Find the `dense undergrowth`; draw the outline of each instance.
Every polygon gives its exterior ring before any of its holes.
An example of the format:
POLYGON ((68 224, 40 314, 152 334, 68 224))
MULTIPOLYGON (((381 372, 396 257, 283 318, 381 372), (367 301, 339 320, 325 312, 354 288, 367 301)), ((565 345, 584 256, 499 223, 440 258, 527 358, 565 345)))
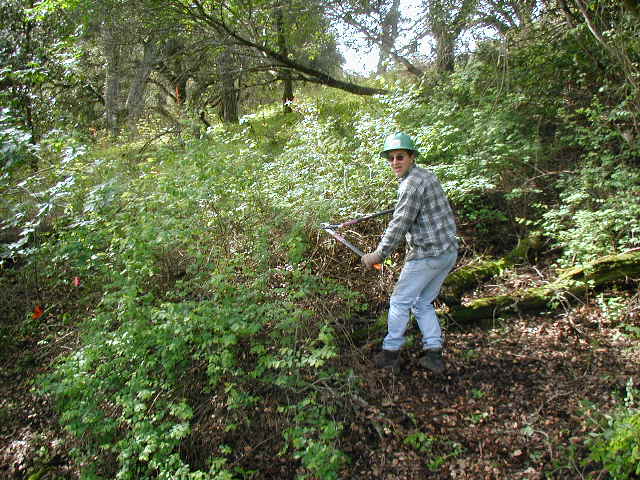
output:
MULTIPOLYGON (((87 463, 87 473, 126 478, 144 478, 158 473, 162 478, 202 477, 205 470, 218 479, 227 476, 224 458, 233 450, 227 446, 188 466, 177 452, 191 432, 191 424, 214 412, 226 420, 215 435, 232 437, 252 426, 246 411, 268 404, 292 422, 279 433, 290 440, 291 448, 314 469, 339 470, 343 456, 331 445, 340 430, 331 417, 331 408, 316 403, 317 389, 308 386, 327 377, 338 383, 327 363, 336 354, 330 309, 313 308, 314 304, 341 305, 341 316, 359 307, 355 294, 312 274, 300 264, 306 245, 289 214, 272 205, 259 186, 260 157, 235 150, 240 138, 229 136, 227 146, 210 147, 205 141, 185 153, 166 148, 138 159, 121 150, 76 156, 63 165, 52 196, 47 199, 52 231, 30 259, 41 273, 39 281, 66 291, 76 276, 95 303, 81 320, 84 347, 62 361, 43 387, 59 399, 62 423, 82 440, 77 449, 81 459, 114 457, 114 464, 87 463), (202 404, 193 401, 205 394, 219 400, 202 404)), ((58 297, 41 319, 57 315, 65 300, 58 297)))
MULTIPOLYGON (((359 379, 338 357, 341 341, 334 325, 370 308, 362 291, 341 281, 339 273, 319 275, 319 266, 335 245, 318 233, 317 225, 383 209, 393 205, 396 183, 377 151, 385 134, 402 129, 418 139, 421 160, 438 174, 452 200, 460 222, 464 256, 504 253, 531 230, 541 231, 559 267, 640 246, 640 164, 638 143, 625 142, 612 118, 631 121, 636 116, 625 94, 606 106, 596 93, 578 107, 542 64, 539 71, 551 82, 539 103, 532 96, 545 83, 506 85, 482 54, 448 79, 425 79, 424 86, 395 85, 394 94, 375 99, 343 98, 324 90, 299 98, 292 114, 284 115, 271 106, 244 117, 238 127, 213 126, 203 138, 185 138, 146 145, 142 142, 86 144, 60 133, 42 142, 38 153, 45 163, 36 174, 13 168, 2 176, 3 262, 2 288, 9 293, 22 284, 21 305, 3 306, 2 342, 10 348, 24 324, 42 333, 48 324, 66 324, 80 330, 80 346, 61 357, 41 383, 43 392, 55 399, 62 424, 74 436, 74 454, 85 478, 141 479, 146 478, 250 478, 271 462, 247 454, 258 445, 278 445, 278 455, 298 460, 300 478, 340 478, 349 461, 340 446, 344 418, 339 406, 358 388, 359 379), (35 303, 43 306, 44 314, 31 318, 35 303)), ((611 446, 594 441, 594 458, 606 463, 621 442, 637 453, 638 442, 619 430, 638 432, 637 410, 628 409, 611 421, 611 446)), ((539 45, 511 68, 514 84, 535 59, 558 47, 539 45)), ((336 271, 358 260, 344 252, 336 254, 336 271)), ((556 62, 571 75, 578 65, 556 62)))

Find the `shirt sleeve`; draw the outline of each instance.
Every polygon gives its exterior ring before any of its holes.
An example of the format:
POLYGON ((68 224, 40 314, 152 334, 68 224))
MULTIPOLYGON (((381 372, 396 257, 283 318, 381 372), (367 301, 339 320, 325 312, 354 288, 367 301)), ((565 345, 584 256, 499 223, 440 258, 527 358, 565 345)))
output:
POLYGON ((398 246, 402 241, 414 222, 419 212, 420 204, 420 191, 415 185, 409 183, 399 190, 398 198, 393 215, 379 244, 375 251, 383 259, 387 258, 398 246))

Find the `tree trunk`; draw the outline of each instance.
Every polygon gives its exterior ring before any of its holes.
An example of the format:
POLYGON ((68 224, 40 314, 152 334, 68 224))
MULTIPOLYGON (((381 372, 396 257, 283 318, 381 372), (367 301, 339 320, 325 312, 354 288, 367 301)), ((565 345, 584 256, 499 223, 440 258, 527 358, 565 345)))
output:
POLYGON ((528 26, 532 24, 534 12, 536 5, 536 0, 520 0, 514 4, 514 9, 517 16, 518 20, 520 26, 528 26))
MULTIPOLYGON (((279 54, 288 59, 289 54, 285 34, 286 28, 283 17, 282 9, 282 5, 277 5, 275 13, 276 19, 276 29, 277 33, 279 54)), ((283 105, 283 113, 292 113, 291 104, 294 96, 293 91, 293 82, 290 71, 288 69, 284 69, 280 74, 283 84, 283 95, 282 99, 283 105)))
POLYGON ((436 68, 438 72, 449 73, 454 71, 455 52, 455 40, 449 32, 443 31, 435 32, 436 48, 436 68))
POLYGON ((158 59, 158 44, 150 40, 150 42, 145 43, 143 57, 137 67, 129 92, 126 103, 127 118, 127 122, 129 129, 132 133, 137 134, 137 129, 136 124, 141 115, 144 108, 146 85, 153 67, 158 59))
POLYGON ((527 260, 532 253, 540 249, 542 245, 542 237, 538 234, 534 233, 529 236, 520 240, 515 248, 504 257, 499 259, 481 259, 451 273, 446 279, 443 285, 443 294, 448 305, 458 305, 463 294, 479 285, 484 281, 497 275, 502 271, 512 266, 527 260))
POLYGON ((576 19, 572 12, 570 10, 566 2, 566 0, 558 0, 558 3, 561 10, 569 27, 574 28, 576 25, 576 19))
POLYGON ((379 57, 377 67, 377 73, 380 74, 387 71, 386 64, 387 60, 391 57, 391 53, 398 35, 399 8, 400 0, 393 0, 393 4, 384 19, 381 26, 382 36, 381 40, 379 57))
POLYGON ((583 296, 588 290, 610 284, 627 281, 640 276, 640 252, 633 252, 624 254, 604 257, 586 266, 572 269, 564 273, 554 282, 543 287, 532 288, 516 292, 512 294, 478 299, 464 306, 458 306, 451 308, 447 315, 450 319, 459 324, 468 324, 505 315, 537 311, 549 308, 550 304, 554 302, 567 302, 583 296))
POLYGON ((436 43, 435 48, 436 58, 435 62, 437 71, 443 73, 448 73, 454 71, 455 55, 455 48, 459 35, 469 23, 469 18, 474 10, 475 0, 464 0, 458 6, 457 10, 446 0, 430 0, 427 20, 429 29, 436 43))
POLYGON ((230 47, 226 47, 218 57, 218 69, 221 85, 221 98, 220 117, 224 123, 239 123, 239 99, 238 90, 236 86, 236 81, 237 74, 233 57, 230 47))
POLYGON ((121 46, 117 40, 112 25, 103 22, 102 29, 103 53, 106 59, 104 96, 105 102, 105 121, 107 130, 111 135, 116 136, 119 134, 119 119, 121 108, 120 101, 121 61, 121 46))
POLYGON ((284 75, 283 82, 283 95, 282 99, 283 105, 283 113, 290 113, 293 111, 291 105, 293 101, 294 97, 293 81, 291 77, 290 73, 285 71, 283 74, 284 75))
POLYGON ((424 0, 429 7, 428 14, 426 18, 428 28, 436 43, 436 67, 439 73, 448 73, 454 71, 455 61, 455 48, 461 33, 470 27, 473 17, 477 11, 477 0, 460 0, 456 2, 452 2, 449 0, 424 0))
POLYGON ((165 41, 161 52, 159 52, 158 57, 162 57, 162 61, 158 63, 158 71, 170 82, 171 88, 167 93, 177 106, 181 106, 186 102, 188 94, 187 89, 187 84, 189 77, 189 73, 185 65, 185 60, 189 54, 185 50, 184 40, 173 37, 165 41))

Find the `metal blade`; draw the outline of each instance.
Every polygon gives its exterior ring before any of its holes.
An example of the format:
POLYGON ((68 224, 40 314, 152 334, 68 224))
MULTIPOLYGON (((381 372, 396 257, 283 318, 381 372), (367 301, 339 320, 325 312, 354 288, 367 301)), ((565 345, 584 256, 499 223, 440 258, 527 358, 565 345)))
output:
POLYGON ((340 235, 335 232, 335 231, 328 227, 323 227, 323 231, 324 230, 332 236, 338 241, 347 247, 360 257, 364 256, 364 252, 345 239, 340 235))

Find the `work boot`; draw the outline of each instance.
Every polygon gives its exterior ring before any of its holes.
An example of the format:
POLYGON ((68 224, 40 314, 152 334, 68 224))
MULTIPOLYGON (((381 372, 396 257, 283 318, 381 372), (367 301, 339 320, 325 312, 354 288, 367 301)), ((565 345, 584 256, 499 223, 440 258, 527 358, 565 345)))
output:
POLYGON ((442 349, 428 349, 423 351, 425 354, 419 361, 420 366, 429 370, 434 373, 440 374, 444 372, 445 368, 442 356, 442 349))
POLYGON ((383 350, 377 354, 374 359, 375 365, 378 368, 387 368, 396 369, 399 367, 400 359, 400 350, 393 351, 387 350, 383 350))

